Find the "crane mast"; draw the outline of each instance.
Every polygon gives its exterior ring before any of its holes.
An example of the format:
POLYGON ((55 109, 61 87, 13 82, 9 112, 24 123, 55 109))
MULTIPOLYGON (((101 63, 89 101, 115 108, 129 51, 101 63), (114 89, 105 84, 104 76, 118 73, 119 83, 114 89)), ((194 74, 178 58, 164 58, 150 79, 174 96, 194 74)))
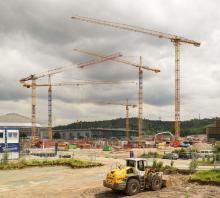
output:
MULTIPOLYGON (((78 86, 89 85, 112 84, 116 84, 123 83, 120 81, 81 81, 69 82, 65 82, 51 83, 51 76, 49 75, 48 83, 46 84, 36 84, 36 82, 29 84, 26 83, 22 85, 27 88, 32 88, 32 140, 34 140, 36 136, 36 94, 36 87, 48 87, 48 139, 52 140, 52 87, 56 86, 78 86)), ((132 82, 125 82, 128 83, 134 83, 132 82)))
POLYGON ((129 135, 129 107, 133 107, 134 108, 138 105, 133 104, 129 104, 128 101, 128 99, 126 99, 126 103, 118 103, 108 102, 92 101, 87 101, 89 102, 96 103, 94 104, 109 105, 116 105, 125 106, 126 114, 125 126, 126 134, 126 138, 128 142, 130 140, 129 135))
MULTIPOLYGON (((59 67, 52 69, 40 74, 31 75, 27 77, 20 79, 20 83, 25 87, 30 88, 31 86, 32 90, 32 95, 31 93, 32 99, 32 106, 31 119, 32 125, 31 132, 32 140, 33 142, 36 136, 36 85, 36 80, 40 78, 48 76, 49 80, 49 86, 51 83, 51 77, 52 75, 60 73, 68 69, 70 69, 74 67, 72 66, 77 66, 81 68, 93 64, 102 63, 100 62, 108 61, 115 58, 122 56, 120 53, 114 53, 116 54, 107 55, 104 57, 99 58, 75 65, 74 65, 59 67), (28 81, 30 81, 31 79, 32 83, 31 85, 26 83, 28 81)), ((48 88, 48 134, 48 138, 51 139, 52 139, 52 87, 50 86, 48 88)))
POLYGON ((34 141, 36 134, 36 80, 34 79, 32 79, 32 94, 31 92, 32 100, 32 129, 31 133, 32 141, 34 141))
POLYGON ((180 136, 180 43, 178 40, 174 42, 175 48, 175 137, 177 140, 180 136))
MULTIPOLYGON (((154 68, 147 66, 143 66, 142 61, 142 57, 140 57, 140 61, 139 64, 133 63, 123 59, 119 58, 112 59, 112 61, 121 63, 130 65, 135 67, 138 68, 139 82, 138 100, 138 141, 140 145, 142 140, 144 136, 143 129, 143 69, 150 71, 152 71, 156 73, 160 72, 160 70, 156 68, 154 68)), ((93 52, 86 50, 78 49, 74 49, 74 51, 75 51, 89 55, 95 56, 98 57, 103 57, 106 55, 95 52, 93 52)))
POLYGON ((133 108, 137 106, 135 105, 133 105, 128 103, 128 98, 126 101, 126 106, 125 104, 126 110, 126 137, 128 142, 130 140, 129 133, 129 128, 130 130, 129 123, 129 107, 133 107, 133 108))
POLYGON ((129 137, 129 111, 128 98, 126 101, 126 136, 128 142, 130 138, 129 137))
POLYGON ((138 102, 139 111, 138 116, 139 116, 138 119, 138 133, 139 141, 139 145, 141 144, 141 140, 142 140, 144 136, 143 129, 143 78, 142 61, 142 57, 140 57, 140 61, 139 74, 139 85, 138 102))
POLYGON ((48 78, 48 86, 49 84, 48 89, 48 139, 52 140, 52 88, 51 79, 51 75, 49 75, 48 78))
POLYGON ((75 16, 71 17, 71 19, 78 20, 85 22, 111 27, 124 30, 142 33, 145 34, 160 38, 167 39, 174 43, 175 47, 175 135, 176 139, 178 139, 180 135, 180 77, 180 45, 181 43, 185 43, 193 45, 197 47, 201 46, 200 45, 200 42, 199 42, 185 38, 184 37, 171 34, 164 33, 159 31, 156 31, 141 27, 129 25, 121 23, 109 21, 89 17, 75 15, 75 16))

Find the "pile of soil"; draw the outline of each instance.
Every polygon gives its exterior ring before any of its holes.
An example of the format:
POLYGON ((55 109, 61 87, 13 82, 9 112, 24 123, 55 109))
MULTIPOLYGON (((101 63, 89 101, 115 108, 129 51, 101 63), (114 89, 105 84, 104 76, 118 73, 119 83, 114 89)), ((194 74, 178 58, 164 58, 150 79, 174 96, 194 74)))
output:
MULTIPOLYGON (((172 175, 171 177, 172 183, 172 187, 168 188, 164 188, 159 191, 144 191, 132 197, 137 198, 143 198, 147 197, 156 198, 173 198, 177 197, 182 198, 188 197, 189 198, 220 198, 220 190, 219 186, 205 185, 201 185, 197 183, 190 183, 189 180, 189 176, 177 174, 178 175, 172 175)), ((98 187, 94 188, 89 188, 77 193, 79 195, 72 197, 81 198, 115 198, 128 197, 125 195, 121 192, 115 192, 109 189, 102 187, 98 187)))
POLYGON ((212 145, 211 144, 203 143, 195 143, 192 147, 192 149, 201 150, 211 150, 212 149, 212 145))

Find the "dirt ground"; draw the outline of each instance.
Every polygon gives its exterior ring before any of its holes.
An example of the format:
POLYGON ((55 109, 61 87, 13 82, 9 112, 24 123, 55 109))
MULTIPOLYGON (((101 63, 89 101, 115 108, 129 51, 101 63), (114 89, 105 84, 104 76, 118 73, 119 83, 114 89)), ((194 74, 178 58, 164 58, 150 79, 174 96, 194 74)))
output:
MULTIPOLYGON (((128 152, 116 153, 108 153, 100 151, 95 153, 91 150, 77 150, 74 155, 78 158, 100 161, 104 163, 105 165, 101 167, 90 168, 86 169, 73 169, 66 167, 41 167, 29 168, 18 170, 0 171, 0 198, 60 198, 113 198, 127 197, 122 193, 113 192, 109 189, 103 187, 102 182, 106 174, 117 161, 123 164, 124 158, 128 157, 128 152)), ((220 198, 220 187, 208 185, 200 185, 196 183, 189 183, 188 180, 189 176, 177 175, 173 175, 171 178, 173 186, 169 188, 165 188, 157 192, 151 191, 142 192, 134 197, 169 198, 220 198)), ((178 167, 188 167, 189 161, 185 160, 177 160, 174 164, 178 167)), ((169 164, 170 160, 163 160, 164 164, 169 164)), ((150 163, 152 163, 151 159, 150 163)))
MULTIPOLYGON (((154 198, 207 198, 219 198, 220 196, 220 187, 214 186, 204 185, 200 185, 196 183, 190 183, 188 182, 189 176, 177 175, 173 176, 172 175, 172 180, 173 186, 169 188, 163 188, 162 190, 158 191, 146 191, 142 192, 137 195, 133 196, 134 198, 138 197, 143 198, 147 197, 154 198)), ((78 196, 75 197, 77 198, 81 198, 79 197, 86 198, 114 198, 129 197, 121 193, 114 192, 103 187, 98 187, 94 188, 91 188, 81 191, 78 196)))
MULTIPOLYGON (((35 168, 29 168, 21 170, 16 170, 4 172, 0 171, 0 198, 37 198, 39 197, 44 198, 108 198, 114 198, 127 197, 122 193, 116 193, 102 186, 102 180, 104 177, 106 172, 109 167, 105 166, 95 168, 74 170, 66 167, 57 167, 35 168)), ((196 183, 188 183, 189 176, 179 175, 173 175, 171 178, 173 185, 169 188, 165 188, 159 191, 148 191, 142 192, 134 197, 168 198, 172 198, 176 197, 181 198, 220 198, 220 186, 200 185, 196 183)))

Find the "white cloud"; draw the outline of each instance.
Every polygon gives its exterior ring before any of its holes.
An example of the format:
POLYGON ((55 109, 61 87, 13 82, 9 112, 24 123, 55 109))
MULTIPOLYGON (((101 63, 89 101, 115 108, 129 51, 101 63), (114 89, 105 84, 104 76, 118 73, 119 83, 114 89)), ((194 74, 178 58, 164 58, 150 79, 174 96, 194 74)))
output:
MULTIPOLYGON (((141 0, 137 1, 127 0, 92 0, 70 1, 46 0, 32 1, 28 0, 18 1, 9 0, 0 2, 0 67, 1 71, 0 100, 1 113, 14 112, 30 115, 30 90, 21 87, 18 81, 25 76, 59 66, 85 61, 92 58, 71 51, 75 47, 93 50, 108 54, 120 51, 130 61, 138 61, 138 56, 143 55, 144 64, 161 68, 161 74, 150 74, 144 71, 144 85, 145 103, 144 114, 146 118, 169 120, 174 120, 174 49, 173 44, 166 40, 156 38, 142 34, 103 27, 71 20, 70 17, 75 14, 89 16, 117 21, 180 35, 196 40, 201 41, 201 47, 197 48, 193 46, 182 44, 181 49, 181 118, 186 119, 197 117, 199 113, 204 117, 211 117, 219 115, 220 88, 219 90, 220 69, 218 65, 220 61, 219 52, 220 29, 219 25, 220 17, 218 10, 220 3, 216 0, 211 1, 199 0, 191 1, 171 0, 167 1, 159 0, 141 0)), ((119 107, 100 106, 88 104, 79 104, 80 100, 96 100, 125 101, 127 97, 131 102, 137 102, 137 86, 118 85, 120 86, 102 86, 77 88, 71 87, 54 88, 54 124, 60 124, 80 120, 88 120, 109 119, 117 117, 124 117, 124 110, 119 107)), ((126 65, 111 63, 105 63, 89 67, 82 70, 76 68, 54 78, 54 81, 95 80, 111 79, 116 80, 133 80, 138 78, 136 69, 126 65)), ((47 89, 38 90, 38 114, 39 122, 46 124, 47 120, 47 89)), ((131 111, 131 116, 137 116, 137 109, 131 111)))

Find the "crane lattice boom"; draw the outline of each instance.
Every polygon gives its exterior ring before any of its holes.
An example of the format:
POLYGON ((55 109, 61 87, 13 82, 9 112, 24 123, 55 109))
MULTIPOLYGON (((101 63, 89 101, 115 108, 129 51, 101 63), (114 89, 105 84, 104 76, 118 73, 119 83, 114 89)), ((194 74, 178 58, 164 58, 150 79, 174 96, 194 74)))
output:
MULTIPOLYGON (((40 74, 31 75, 27 77, 21 79, 20 82, 23 86, 28 88, 32 87, 32 142, 35 138, 36 130, 36 87, 39 86, 49 86, 48 93, 48 135, 49 139, 52 139, 52 95, 51 80, 51 76, 55 74, 63 72, 65 70, 73 68, 75 66, 82 68, 89 65, 94 64, 100 63, 106 61, 122 56, 119 52, 114 54, 105 56, 106 57, 101 57, 97 59, 88 61, 77 65, 65 66, 52 69, 40 74), (37 85, 36 80, 45 76, 49 76, 49 80, 48 84, 37 85), (30 81, 31 79, 32 83, 28 85, 27 81, 30 81)), ((66 83, 65 85, 81 85, 79 82, 77 83, 69 83, 71 84, 66 83)), ((103 83, 96 82, 92 84, 112 84, 109 82, 103 83)), ((61 84, 63 85, 59 84, 53 86, 62 86, 65 84, 61 84)))
MULTIPOLYGON (((95 56, 100 58, 107 57, 105 56, 107 55, 96 52, 82 49, 75 48, 74 51, 76 51, 80 53, 83 53, 88 55, 95 56)), ((138 68, 140 67, 140 64, 130 62, 124 59, 118 58, 113 58, 115 59, 111 59, 111 61, 117 62, 130 65, 138 68)), ((154 68, 147 66, 142 66, 142 69, 144 69, 155 72, 156 73, 160 72, 160 69, 154 68)))
POLYGON ((124 30, 142 33, 145 34, 160 38, 167 39, 174 43, 175 49, 175 135, 177 139, 179 138, 180 134, 180 44, 182 43, 191 44, 197 47, 201 46, 200 45, 200 42, 199 42, 185 38, 184 37, 171 34, 164 33, 159 31, 156 31, 140 27, 121 23, 108 21, 89 17, 74 15, 76 16, 70 17, 73 19, 82 21, 86 22, 100 25, 107 26, 124 30))
POLYGON ((164 33, 159 31, 156 31, 140 27, 116 22, 107 21, 105 20, 88 17, 75 15, 76 16, 70 17, 73 19, 91 23, 117 28, 130 31, 138 32, 146 34, 160 38, 168 39, 173 42, 176 41, 178 41, 184 43, 192 44, 195 46, 199 47, 200 45, 200 43, 183 37, 171 34, 164 33))
POLYGON ((56 74, 72 68, 75 66, 76 67, 84 68, 85 67, 93 64, 97 64, 102 62, 114 59, 118 57, 123 56, 119 53, 115 53, 115 54, 108 55, 101 57, 100 57, 97 59, 92 60, 85 62, 73 65, 71 65, 60 67, 46 71, 46 72, 39 74, 31 75, 27 77, 21 79, 20 82, 23 83, 30 80, 36 80, 43 77, 56 74))

